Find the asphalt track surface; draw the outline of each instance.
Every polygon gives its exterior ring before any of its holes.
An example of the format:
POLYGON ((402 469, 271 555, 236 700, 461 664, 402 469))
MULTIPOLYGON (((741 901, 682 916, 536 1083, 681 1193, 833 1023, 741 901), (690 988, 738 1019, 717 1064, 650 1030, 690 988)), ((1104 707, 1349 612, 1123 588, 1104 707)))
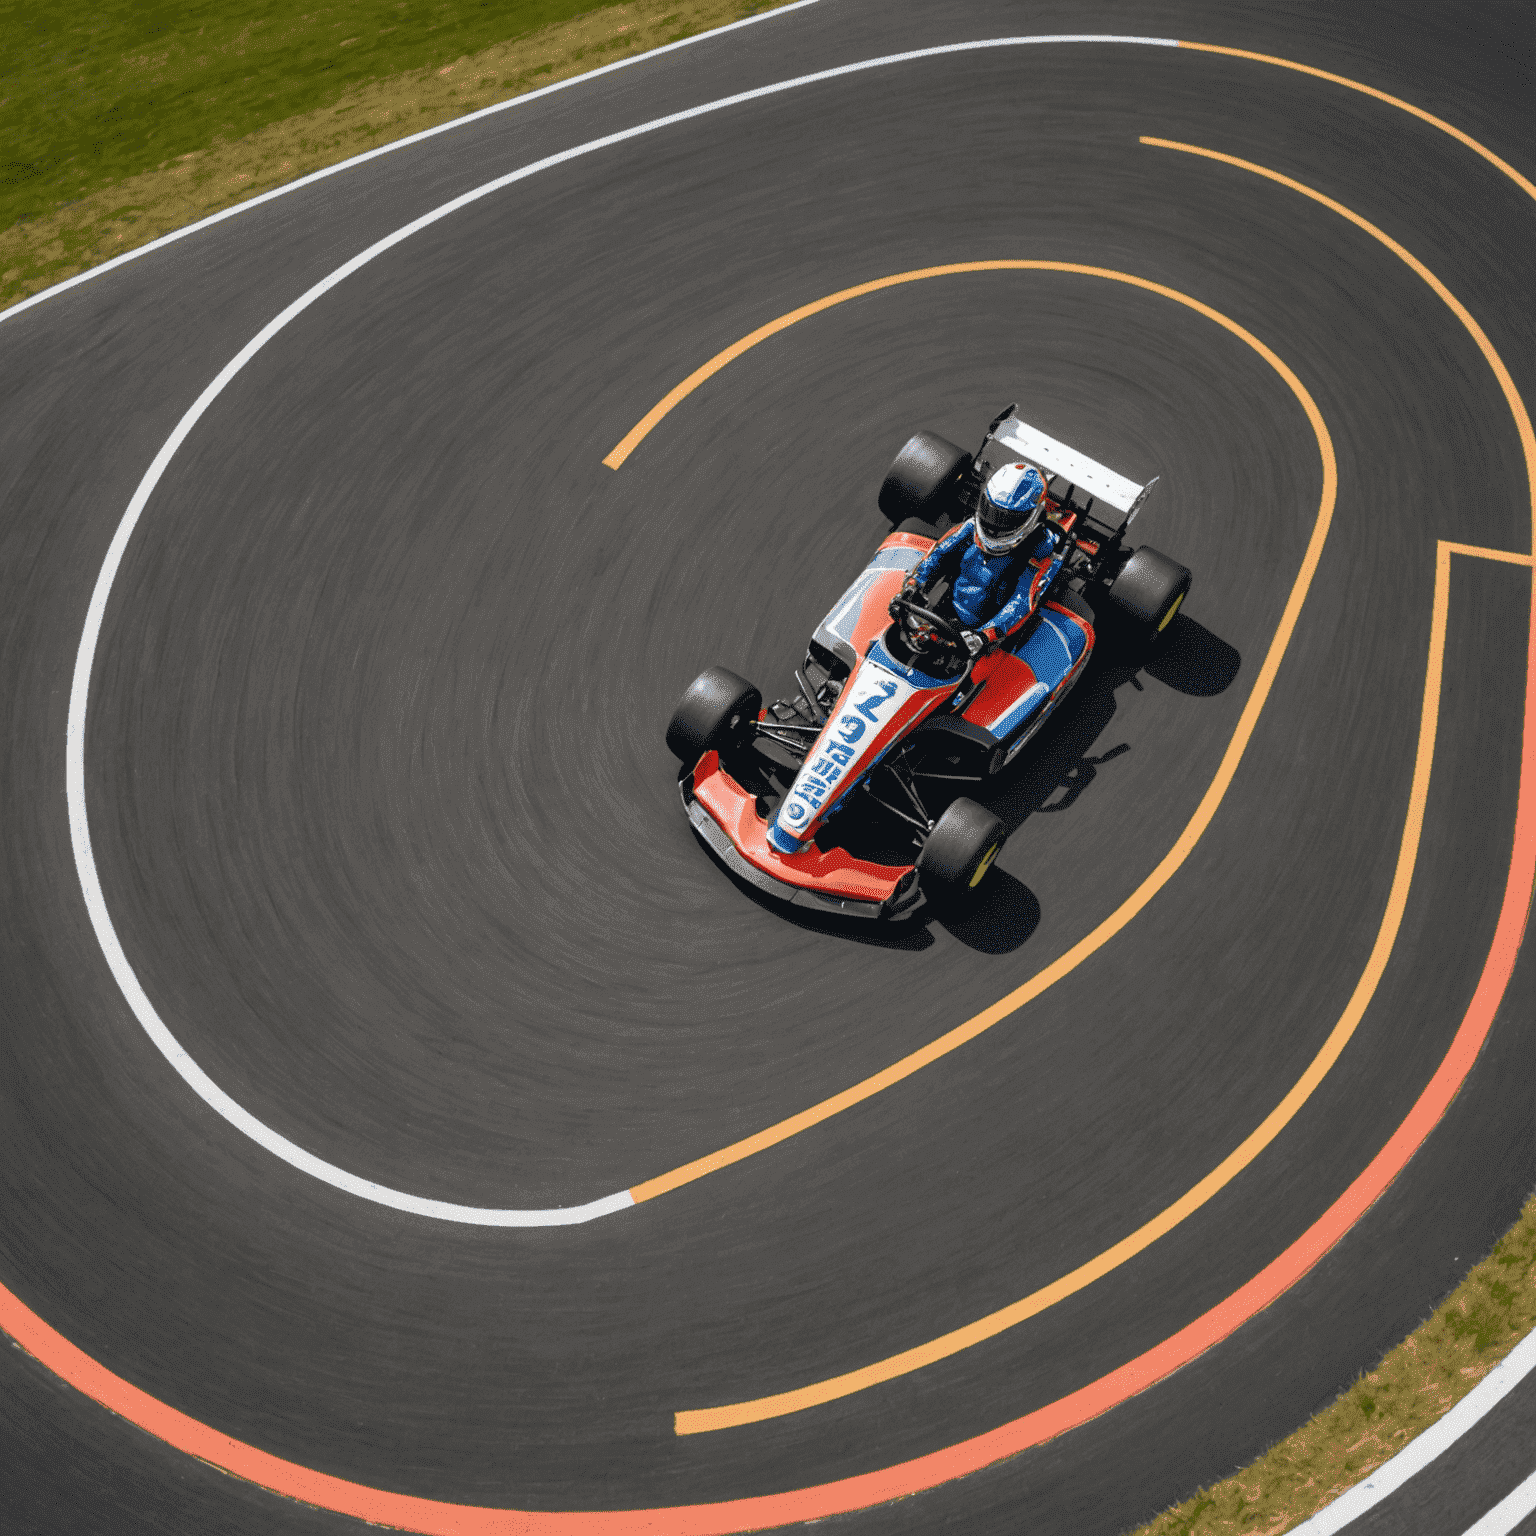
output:
MULTIPOLYGON (((1354 1536, 1392 1536, 1399 1532, 1468 1532, 1536 1471, 1536 1383, 1527 1378, 1488 1416, 1414 1478, 1346 1528, 1354 1536)), ((1529 1517, 1510 1527, 1519 1536, 1528 1536, 1536 1526, 1536 1517, 1529 1517)))
MULTIPOLYGON (((769 96, 578 158, 467 206, 346 278, 270 342, 208 408, 155 487, 110 591, 91 679, 84 788, 100 885, 126 960, 181 1046, 245 1110, 310 1153, 379 1185, 469 1207, 566 1207, 634 1186, 808 1108, 975 1015, 1046 967, 1126 900, 1180 837, 1228 748, 1319 523, 1319 438, 1276 369, 1213 320, 1149 289, 1057 269, 968 272, 881 290, 803 321, 721 369, 611 471, 602 458, 679 379, 760 324, 853 284, 948 263, 1030 260, 1111 269, 1189 295, 1271 347, 1315 400, 1338 460, 1337 504, 1321 558, 1231 788, 1184 864, 1124 930, 1025 1008, 910 1079, 767 1151, 585 1226, 509 1230, 403 1214, 309 1178, 219 1119, 169 1067, 123 999, 81 900, 64 791, 69 685, 93 586, 136 485, 197 394, 275 314, 357 252, 459 193, 571 146, 736 92, 880 55, 985 37, 1094 32, 1186 38, 1277 54, 1370 83, 1447 118, 1530 175, 1529 24, 1518 7, 878 4, 825 0, 388 155, 57 296, 0 326, 0 663, 7 716, 0 878, 0 1283, 106 1369, 221 1433, 337 1479, 445 1502, 537 1511, 653 1508, 775 1494, 893 1466, 995 1429, 1117 1370, 1238 1290, 1319 1219, 1403 1123, 1453 1041, 1490 948, 1512 859, 1531 569, 1460 555, 1451 562, 1438 733, 1412 884, 1382 981, 1340 1058, 1271 1145, 1186 1220, 1106 1276, 982 1345, 821 1406, 714 1433, 675 1434, 673 1414, 789 1391, 886 1358, 1002 1308, 1105 1251, 1203 1179, 1270 1114, 1334 1030, 1381 930, 1413 784, 1440 540, 1528 555, 1531 497, 1508 401, 1464 327, 1404 261, 1334 212, 1252 172, 1139 143, 1144 135, 1215 149, 1315 187, 1403 244, 1475 315, 1523 396, 1536 398, 1528 255, 1536 205, 1461 145, 1385 105, 1296 73, 1184 50, 1083 43, 927 58, 769 96), (967 442, 1010 399, 1024 417, 1135 478, 1164 477, 1137 531, 1196 571, 1187 611, 1149 658, 1109 648, 999 799, 1015 831, 974 913, 879 935, 785 919, 711 864, 681 815, 661 729, 678 691, 711 661, 780 687, 809 632, 883 533, 873 494, 893 450, 919 425, 967 442)), ((1536 972, 1523 951, 1475 1067, 1426 1144, 1346 1238, 1272 1305, 1185 1368, 1071 1433, 908 1499, 838 1516, 847 1531, 1119 1532, 1260 1453, 1412 1329, 1512 1220, 1535 1181, 1536 972)), ((107 1413, 16 1347, 0 1350, 0 1503, 6 1531, 348 1531, 358 1523, 230 1477, 107 1413)))

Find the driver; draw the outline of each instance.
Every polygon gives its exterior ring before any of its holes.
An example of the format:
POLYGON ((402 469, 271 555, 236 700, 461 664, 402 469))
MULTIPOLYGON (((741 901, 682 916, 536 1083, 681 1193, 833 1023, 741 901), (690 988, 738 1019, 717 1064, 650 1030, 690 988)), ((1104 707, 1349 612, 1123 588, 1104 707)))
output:
POLYGON ((976 514, 950 530, 906 579, 902 592, 910 597, 942 575, 952 576, 950 602, 963 628, 962 638, 971 656, 1005 642, 1028 622, 1060 569, 1063 557, 1059 532, 1044 521, 1045 482, 1037 469, 1018 461, 998 469, 988 479, 976 514))

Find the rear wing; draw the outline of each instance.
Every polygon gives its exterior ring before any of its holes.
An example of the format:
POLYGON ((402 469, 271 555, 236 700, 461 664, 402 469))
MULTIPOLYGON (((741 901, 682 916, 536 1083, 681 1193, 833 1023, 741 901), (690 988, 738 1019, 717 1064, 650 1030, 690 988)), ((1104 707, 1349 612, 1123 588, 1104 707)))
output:
POLYGON ((1124 514, 1119 531, 1124 532, 1144 504, 1158 477, 1141 486, 1051 438, 1010 413, 992 428, 991 437, 1047 473, 1047 478, 1060 476, 1077 489, 1124 514))

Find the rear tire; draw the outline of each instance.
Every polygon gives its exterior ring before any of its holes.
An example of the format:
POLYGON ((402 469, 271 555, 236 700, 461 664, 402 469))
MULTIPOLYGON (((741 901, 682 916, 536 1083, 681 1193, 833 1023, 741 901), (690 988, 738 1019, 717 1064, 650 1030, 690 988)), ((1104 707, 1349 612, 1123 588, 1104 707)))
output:
POLYGON ((879 493, 879 508, 893 524, 915 517, 934 524, 953 505, 961 476, 971 463, 971 454, 936 434, 922 430, 911 437, 893 461, 879 493))
POLYGON ((1069 587, 1063 585, 1052 595, 1050 600, 1056 602, 1092 627, 1098 622, 1093 610, 1083 596, 1069 587))
POLYGON ((961 798, 953 802, 940 818, 919 854, 917 868, 926 893, 933 898, 953 899, 965 896, 977 888, 1002 847, 1006 835, 1003 823, 991 812, 972 800, 961 798))
POLYGON ((1143 546, 1132 553, 1108 587, 1108 596, 1121 610, 1153 635, 1165 629, 1182 603, 1190 587, 1192 576, 1189 569, 1149 546, 1143 546))
POLYGON ((711 667, 699 676, 684 693, 674 711, 666 733, 666 746, 686 765, 692 765, 708 751, 723 751, 744 741, 762 706, 759 689, 723 667, 711 667))

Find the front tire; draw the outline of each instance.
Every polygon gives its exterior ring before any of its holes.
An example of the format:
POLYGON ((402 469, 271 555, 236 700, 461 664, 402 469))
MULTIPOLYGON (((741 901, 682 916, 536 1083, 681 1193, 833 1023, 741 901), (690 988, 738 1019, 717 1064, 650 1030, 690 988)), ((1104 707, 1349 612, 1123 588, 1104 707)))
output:
POLYGON ((921 431, 911 437, 893 461, 879 493, 879 508, 893 524, 913 517, 931 524, 937 523, 953 504, 961 476, 971 463, 971 455, 933 432, 921 431))
POLYGON ((1134 550, 1108 587, 1108 596, 1115 605, 1153 635, 1165 630, 1182 603, 1190 587, 1192 576, 1190 570, 1148 545, 1134 550))
POLYGON ((953 802, 939 819, 920 852, 917 863, 920 880, 929 896, 950 899, 967 895, 979 886, 1005 841, 1005 829, 999 818, 974 801, 962 797, 953 802))
POLYGON ((759 689, 724 667, 711 667, 699 676, 684 693, 674 711, 666 733, 666 746, 687 766, 694 764, 708 751, 723 751, 744 741, 762 706, 759 689))

